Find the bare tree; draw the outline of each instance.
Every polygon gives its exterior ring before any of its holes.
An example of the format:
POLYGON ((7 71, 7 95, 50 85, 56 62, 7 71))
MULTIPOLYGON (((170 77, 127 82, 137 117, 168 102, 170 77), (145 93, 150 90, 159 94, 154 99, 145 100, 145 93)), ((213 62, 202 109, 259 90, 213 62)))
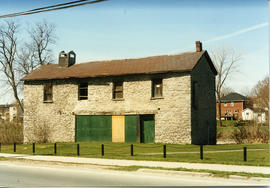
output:
POLYGON ((251 97, 252 95, 254 105, 256 105, 256 107, 263 109, 268 109, 269 107, 269 76, 267 76, 262 80, 258 81, 256 85, 253 88, 251 92, 251 97))
POLYGON ((221 89, 221 97, 225 96, 233 92, 234 92, 233 88, 230 87, 225 85, 224 83, 224 85, 221 89))
POLYGON ((51 63, 52 59, 51 50, 49 49, 50 45, 55 43, 56 38, 54 34, 55 29, 54 25, 50 24, 45 21, 38 23, 28 31, 30 37, 30 41, 19 48, 19 43, 17 38, 18 34, 18 24, 15 23, 15 21, 6 21, 0 28, 0 70, 5 79, 3 80, 7 83, 8 89, 12 88, 13 94, 15 99, 17 103, 23 112, 23 105, 19 98, 20 87, 21 85, 20 78, 28 74, 38 67, 45 64, 51 63))
POLYGON ((20 52, 18 56, 19 60, 20 67, 20 71, 22 75, 26 75, 33 71, 36 68, 42 65, 52 63, 53 61, 51 52, 50 45, 55 44, 56 37, 55 36, 55 26, 52 24, 50 24, 45 21, 37 23, 36 23, 34 27, 33 27, 29 30, 28 31, 30 38, 30 42, 26 43, 25 43, 24 47, 20 49, 20 52))
POLYGON ((16 57, 17 53, 17 39, 18 25, 13 21, 6 21, 4 25, 0 26, 0 63, 1 67, 0 70, 4 75, 9 86, 12 88, 14 97, 16 101, 23 112, 23 107, 22 103, 19 98, 18 91, 18 86, 20 82, 17 73, 16 57))
POLYGON ((216 83, 216 93, 218 105, 218 111, 219 121, 219 125, 222 126, 221 117, 221 97, 223 87, 226 81, 233 73, 237 72, 237 62, 240 61, 241 57, 238 53, 237 55, 233 49, 220 48, 212 53, 212 59, 216 67, 218 73, 216 83))

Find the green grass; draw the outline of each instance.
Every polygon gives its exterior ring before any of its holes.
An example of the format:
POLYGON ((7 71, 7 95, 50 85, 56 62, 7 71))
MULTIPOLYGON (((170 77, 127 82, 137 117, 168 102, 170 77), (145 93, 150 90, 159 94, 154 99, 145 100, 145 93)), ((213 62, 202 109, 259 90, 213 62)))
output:
MULTIPOLYGON (((81 142, 80 145, 80 157, 104 158, 117 159, 140 160, 168 161, 181 162, 204 163, 229 164, 261 166, 270 166, 270 157, 269 144, 242 144, 220 145, 212 145, 204 146, 204 159, 200 161, 200 147, 196 145, 187 145, 167 144, 167 158, 163 158, 163 144, 145 144, 133 143, 134 147, 134 156, 130 156, 130 143, 104 143, 105 151, 105 156, 101 156, 101 143, 91 143, 81 142), (243 147, 247 146, 247 161, 243 162, 243 147), (208 153, 206 151, 225 151, 228 150, 236 150, 232 152, 208 153), (197 153, 176 153, 170 154, 170 152, 199 152, 197 153), (249 149, 265 149, 254 151, 249 149)), ((62 156, 77 156, 77 147, 76 143, 57 143, 57 155, 62 156)), ((36 144, 36 155, 54 155, 54 145, 50 142, 45 144, 36 144)), ((32 144, 24 144, 22 145, 17 145, 16 149, 16 153, 23 154, 32 154, 32 144)), ((1 152, 6 153, 13 153, 13 145, 2 145, 1 152)))

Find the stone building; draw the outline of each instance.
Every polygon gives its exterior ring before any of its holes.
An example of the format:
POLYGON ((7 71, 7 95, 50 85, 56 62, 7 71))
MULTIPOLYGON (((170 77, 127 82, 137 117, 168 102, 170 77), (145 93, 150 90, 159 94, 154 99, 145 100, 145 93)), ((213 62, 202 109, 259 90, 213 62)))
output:
POLYGON ((195 52, 189 52, 176 55, 166 55, 142 58, 92 62, 75 64, 76 54, 72 52, 59 54, 59 63, 42 66, 23 78, 24 84, 24 142, 38 142, 41 136, 46 136, 46 140, 50 142, 72 142, 91 141, 114 142, 137 142, 210 144, 216 144, 216 119, 215 82, 216 70, 207 52, 202 49, 202 44, 197 40, 195 52))

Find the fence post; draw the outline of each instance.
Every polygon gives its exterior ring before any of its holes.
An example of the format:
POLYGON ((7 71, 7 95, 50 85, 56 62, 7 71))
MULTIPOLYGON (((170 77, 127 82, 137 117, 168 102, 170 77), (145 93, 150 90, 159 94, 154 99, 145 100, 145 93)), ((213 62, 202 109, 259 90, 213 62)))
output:
POLYGON ((77 145, 77 154, 79 157, 80 153, 80 147, 78 143, 77 145))
POLYGON ((16 143, 14 143, 14 152, 16 152, 16 143))
POLYGON ((167 144, 163 145, 163 157, 166 158, 166 145, 167 144))
POLYGON ((243 150, 243 155, 244 161, 247 161, 247 147, 244 147, 243 150))
POLYGON ((200 159, 203 160, 203 145, 200 145, 200 159))
POLYGON ((102 144, 101 147, 101 155, 104 156, 104 144, 102 144))
POLYGON ((133 156, 133 144, 131 144, 131 156, 133 156))
POLYGON ((57 152, 57 145, 58 144, 54 143, 54 153, 56 156, 57 152))
POLYGON ((33 143, 33 153, 35 153, 35 143, 33 143))

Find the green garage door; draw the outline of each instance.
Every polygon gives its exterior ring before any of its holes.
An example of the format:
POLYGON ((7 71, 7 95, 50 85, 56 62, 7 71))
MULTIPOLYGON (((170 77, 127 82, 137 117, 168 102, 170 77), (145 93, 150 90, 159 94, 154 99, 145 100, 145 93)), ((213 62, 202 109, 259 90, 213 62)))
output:
POLYGON ((125 118, 125 142, 136 142, 137 140, 137 116, 135 115, 126 115, 125 118))
POLYGON ((154 128, 154 115, 141 115, 140 118, 140 132, 141 142, 144 143, 154 142, 155 129, 154 128))
POLYGON ((75 141, 78 142, 96 141, 99 142, 111 142, 112 140, 112 117, 110 116, 90 116, 76 115, 76 136, 75 141))

